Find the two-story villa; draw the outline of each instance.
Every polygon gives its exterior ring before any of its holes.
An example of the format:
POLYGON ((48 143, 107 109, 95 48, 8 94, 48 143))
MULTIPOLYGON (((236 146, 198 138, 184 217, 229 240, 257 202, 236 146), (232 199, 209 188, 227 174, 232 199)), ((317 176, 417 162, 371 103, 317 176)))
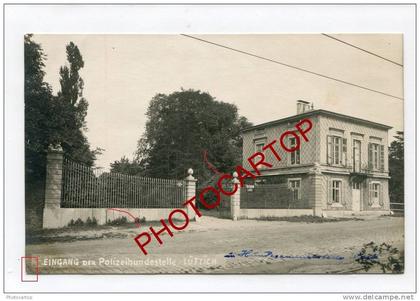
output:
MULTIPOLYGON (((321 109, 314 110, 308 102, 298 101, 297 105, 298 109, 297 115, 265 123, 248 128, 243 131, 243 158, 249 157, 256 151, 262 151, 264 145, 278 138, 281 133, 288 130, 295 130, 294 125, 304 118, 310 118, 313 124, 313 129, 307 134, 310 141, 302 143, 300 150, 292 153, 282 153, 282 161, 276 160, 270 152, 265 151, 267 161, 273 164, 272 168, 262 169, 261 176, 257 179, 257 183, 278 183, 288 187, 294 193, 290 194, 292 204, 297 204, 295 208, 303 208, 314 209, 314 214, 319 215, 337 214, 354 213, 378 213, 390 210, 388 187, 388 130, 392 127, 374 122, 321 109)), ((288 141, 290 147, 296 143, 295 138, 290 137, 288 141)), ((246 169, 251 169, 248 162, 244 159, 243 165, 246 169)))

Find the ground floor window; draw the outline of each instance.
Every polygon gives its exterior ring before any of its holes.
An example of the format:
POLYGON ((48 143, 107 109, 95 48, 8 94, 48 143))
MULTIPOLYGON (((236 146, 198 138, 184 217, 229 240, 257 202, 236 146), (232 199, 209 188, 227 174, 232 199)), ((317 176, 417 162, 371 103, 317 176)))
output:
POLYGON ((292 201, 295 201, 300 199, 301 197, 301 179, 289 179, 288 182, 289 189, 292 191, 292 201))
POLYGON ((369 203, 371 207, 381 207, 381 184, 378 182, 371 182, 369 186, 369 203))
POLYGON ((379 188, 380 184, 378 183, 373 183, 372 186, 372 191, 373 195, 371 195, 375 198, 379 198, 379 188))
POLYGON ((341 198, 342 182, 341 180, 333 180, 332 183, 332 202, 335 203, 339 203, 341 202, 341 198))

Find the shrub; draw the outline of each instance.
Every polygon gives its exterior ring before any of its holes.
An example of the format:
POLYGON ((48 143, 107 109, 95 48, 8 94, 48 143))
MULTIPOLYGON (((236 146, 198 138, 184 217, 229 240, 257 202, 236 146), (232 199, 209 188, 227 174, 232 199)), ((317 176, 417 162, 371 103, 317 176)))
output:
POLYGON ((94 217, 91 219, 89 216, 86 221, 86 225, 89 226, 97 226, 98 224, 96 218, 94 217))
POLYGON ((79 217, 75 222, 72 218, 71 220, 68 224, 68 227, 80 227, 84 225, 85 224, 79 217))
POLYGON ((84 225, 84 222, 79 218, 74 222, 74 226, 79 227, 84 225))
POLYGON ((404 268, 404 254, 396 248, 389 244, 385 243, 378 245, 373 242, 365 244, 355 257, 356 262, 362 265, 365 271, 369 270, 375 266, 379 266, 383 273, 389 272, 394 273, 402 273, 404 268))
POLYGON ((141 224, 146 222, 146 218, 144 217, 142 217, 142 218, 136 217, 134 222, 137 224, 141 224))
POLYGON ((111 221, 112 220, 108 220, 107 223, 109 225, 117 226, 119 225, 123 225, 127 224, 128 221, 126 217, 124 216, 120 217, 118 217, 118 218, 111 221))

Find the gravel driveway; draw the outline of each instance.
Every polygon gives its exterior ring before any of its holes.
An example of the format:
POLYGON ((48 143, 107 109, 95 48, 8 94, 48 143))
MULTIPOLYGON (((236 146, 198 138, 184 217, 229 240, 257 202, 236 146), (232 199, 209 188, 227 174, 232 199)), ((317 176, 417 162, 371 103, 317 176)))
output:
POLYGON ((35 243, 27 245, 27 256, 39 256, 40 273, 70 274, 112 274, 125 273, 134 274, 157 273, 334 273, 359 272, 360 266, 354 260, 354 256, 361 248, 363 244, 373 241, 379 244, 385 241, 403 251, 404 243, 404 220, 400 217, 384 217, 366 218, 360 221, 346 221, 322 223, 301 223, 281 221, 265 221, 247 220, 233 221, 204 216, 201 221, 190 225, 185 232, 174 232, 173 238, 166 234, 162 237, 164 244, 160 246, 153 240, 147 247, 149 255, 143 255, 133 239, 141 230, 136 228, 119 229, 108 235, 97 235, 98 231, 86 231, 85 235, 93 232, 99 239, 74 240, 69 242, 35 243), (256 256, 227 258, 224 256, 230 252, 238 252, 242 250, 252 250, 259 253, 270 251, 274 254, 286 256, 300 256, 312 254, 329 255, 331 259, 265 258, 256 256), (344 259, 337 259, 338 255, 344 259))

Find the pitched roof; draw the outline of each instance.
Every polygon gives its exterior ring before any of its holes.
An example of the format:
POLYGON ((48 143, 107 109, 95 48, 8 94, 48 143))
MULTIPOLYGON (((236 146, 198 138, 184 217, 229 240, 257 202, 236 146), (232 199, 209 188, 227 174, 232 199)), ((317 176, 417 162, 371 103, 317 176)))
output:
POLYGON ((393 128, 390 126, 374 122, 368 120, 355 117, 334 112, 321 109, 316 109, 318 110, 313 110, 309 111, 299 114, 287 117, 272 121, 249 127, 242 130, 242 132, 246 132, 257 129, 264 128, 296 120, 301 120, 301 119, 316 115, 321 115, 334 117, 339 119, 346 120, 353 122, 370 126, 386 130, 393 128))

